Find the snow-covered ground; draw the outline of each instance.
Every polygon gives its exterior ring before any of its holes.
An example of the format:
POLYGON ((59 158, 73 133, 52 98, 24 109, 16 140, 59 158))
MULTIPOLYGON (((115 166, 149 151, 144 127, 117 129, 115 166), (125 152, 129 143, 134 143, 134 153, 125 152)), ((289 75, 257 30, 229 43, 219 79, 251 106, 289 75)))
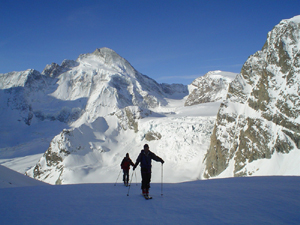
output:
POLYGON ((234 224, 300 224, 300 177, 250 177, 206 180, 180 183, 169 183, 161 185, 161 183, 153 183, 149 193, 153 196, 153 200, 146 200, 141 196, 139 182, 134 178, 127 197, 128 188, 119 183, 93 184, 61 185, 48 185, 29 181, 21 183, 17 181, 22 176, 26 179, 31 179, 8 169, 4 169, 0 165, 0 213, 0 224, 6 225, 23 224, 114 224, 234 224), (10 185, 19 187, 6 188, 10 185))

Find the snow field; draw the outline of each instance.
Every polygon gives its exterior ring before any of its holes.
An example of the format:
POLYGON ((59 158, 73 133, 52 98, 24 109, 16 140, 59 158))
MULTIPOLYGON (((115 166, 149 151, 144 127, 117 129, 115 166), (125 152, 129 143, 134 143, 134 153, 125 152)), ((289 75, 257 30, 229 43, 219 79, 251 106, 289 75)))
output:
POLYGON ((249 178, 236 178, 208 180, 171 184, 163 184, 163 196, 161 196, 161 183, 151 183, 150 195, 154 196, 152 200, 145 200, 141 195, 140 186, 132 183, 128 197, 128 188, 119 182, 115 187, 113 183, 99 184, 56 185, 10 188, 2 188, 0 194, 1 201, 0 206, 0 224, 7 224, 114 224, 243 224, 299 224, 300 218, 299 212, 300 208, 300 177, 251 177, 249 178))

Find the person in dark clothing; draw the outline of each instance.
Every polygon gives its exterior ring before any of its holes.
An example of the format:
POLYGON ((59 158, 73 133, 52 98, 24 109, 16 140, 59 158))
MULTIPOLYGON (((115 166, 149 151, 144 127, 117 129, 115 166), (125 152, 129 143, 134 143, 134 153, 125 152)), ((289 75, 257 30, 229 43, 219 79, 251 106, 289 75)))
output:
POLYGON ((128 152, 125 157, 123 159, 121 163, 121 169, 123 169, 123 181, 125 186, 128 186, 129 177, 129 173, 130 165, 134 166, 134 164, 130 158, 128 152))
POLYGON ((152 159, 159 162, 164 163, 164 160, 159 157, 149 150, 149 146, 146 144, 145 143, 144 147, 143 151, 142 149, 138 157, 134 166, 133 165, 133 170, 135 170, 135 169, 138 165, 140 162, 142 180, 142 184, 141 186, 142 192, 145 197, 149 197, 149 192, 151 177, 151 166, 152 168, 151 161, 152 159))

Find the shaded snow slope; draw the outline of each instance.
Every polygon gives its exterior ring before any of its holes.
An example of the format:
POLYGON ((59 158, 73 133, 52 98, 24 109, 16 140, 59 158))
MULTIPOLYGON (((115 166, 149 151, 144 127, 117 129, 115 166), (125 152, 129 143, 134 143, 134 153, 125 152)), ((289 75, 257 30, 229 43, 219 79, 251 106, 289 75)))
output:
POLYGON ((19 173, 12 170, 1 165, 0 166, 0 188, 22 187, 28 186, 32 186, 49 185, 45 183, 31 178, 19 173))
POLYGON ((163 196, 161 196, 161 184, 153 183, 150 192, 153 196, 153 200, 145 200, 140 193, 140 187, 133 184, 127 197, 128 189, 121 184, 93 184, 46 186, 1 189, 0 196, 0 224, 20 224, 123 224, 252 224, 299 224, 300 218, 299 212, 300 208, 300 177, 252 177, 250 178, 237 178, 209 180, 163 185, 163 196))

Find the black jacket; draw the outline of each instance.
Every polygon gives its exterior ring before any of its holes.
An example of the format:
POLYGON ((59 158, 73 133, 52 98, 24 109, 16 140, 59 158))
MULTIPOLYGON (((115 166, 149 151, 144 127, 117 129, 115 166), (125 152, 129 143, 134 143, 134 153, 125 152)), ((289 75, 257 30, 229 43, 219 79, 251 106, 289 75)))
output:
POLYGON ((147 154, 146 154, 145 150, 141 150, 141 152, 138 157, 134 166, 135 169, 140 162, 141 169, 146 169, 150 171, 151 171, 151 166, 152 168, 151 161, 152 159, 159 162, 164 163, 164 161, 159 157, 149 150, 147 154))

